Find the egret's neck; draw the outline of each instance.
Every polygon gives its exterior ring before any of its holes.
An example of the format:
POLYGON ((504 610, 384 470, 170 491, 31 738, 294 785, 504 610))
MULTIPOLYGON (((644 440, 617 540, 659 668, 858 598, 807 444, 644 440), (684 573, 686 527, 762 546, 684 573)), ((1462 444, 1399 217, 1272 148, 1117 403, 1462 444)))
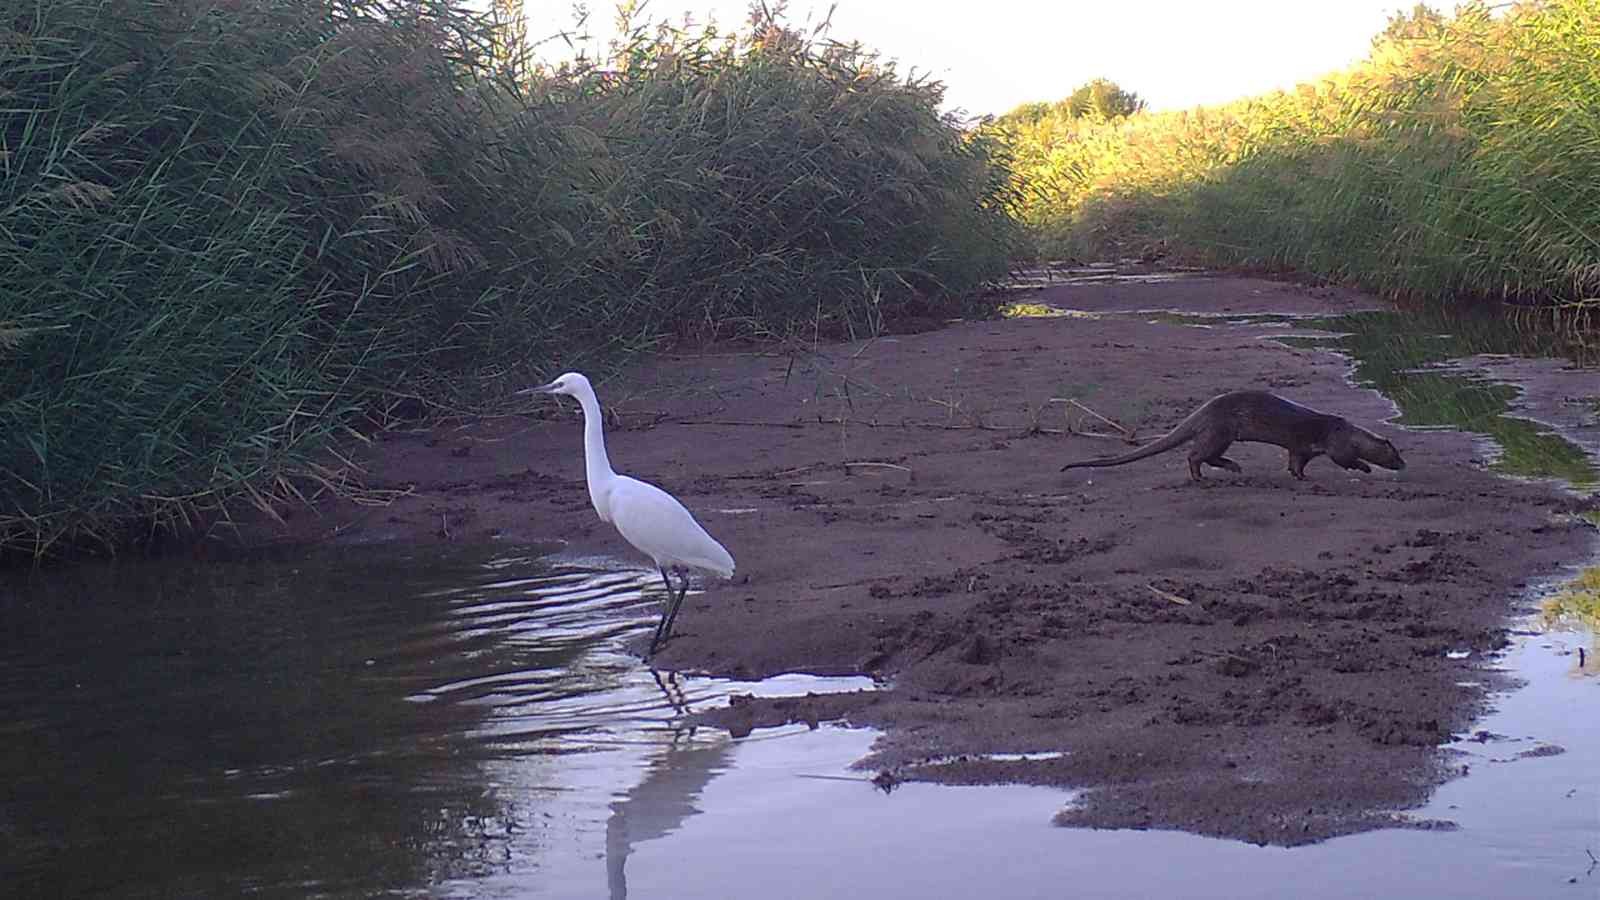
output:
POLYGON ((610 464, 605 446, 601 411, 597 400, 592 392, 586 392, 577 397, 583 412, 584 420, 584 439, 586 478, 592 501, 602 518, 609 521, 607 495, 611 480, 616 476, 610 464))

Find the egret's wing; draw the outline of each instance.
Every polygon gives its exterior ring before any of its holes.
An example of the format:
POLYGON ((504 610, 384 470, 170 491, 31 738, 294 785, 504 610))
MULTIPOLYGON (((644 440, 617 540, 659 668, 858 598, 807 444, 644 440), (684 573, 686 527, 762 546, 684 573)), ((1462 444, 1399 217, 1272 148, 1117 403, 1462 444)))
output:
POLYGON ((628 542, 651 557, 659 565, 681 565, 730 576, 734 570, 734 562, 725 548, 711 537, 678 500, 654 485, 626 476, 619 476, 613 486, 610 501, 613 524, 628 542))

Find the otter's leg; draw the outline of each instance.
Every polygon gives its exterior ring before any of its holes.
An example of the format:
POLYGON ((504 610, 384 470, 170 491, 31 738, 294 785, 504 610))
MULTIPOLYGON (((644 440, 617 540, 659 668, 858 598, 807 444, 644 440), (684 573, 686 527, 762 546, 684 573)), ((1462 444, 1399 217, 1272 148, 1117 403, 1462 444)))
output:
POLYGON ((1298 480, 1306 480, 1304 473, 1305 466, 1314 458, 1315 454, 1302 453, 1291 450, 1288 457, 1287 466, 1289 472, 1298 480))
POLYGON ((1329 459, 1346 469, 1360 471, 1367 473, 1371 473, 1371 467, 1351 448, 1346 447, 1342 448, 1330 448, 1329 459))
POLYGON ((1207 464, 1236 473, 1242 473, 1242 468, 1234 461, 1224 456, 1217 456, 1205 461, 1207 464))
MULTIPOLYGON (((1225 459, 1223 455, 1233 441, 1227 433, 1214 430, 1207 430, 1199 433, 1194 440, 1188 458, 1188 462, 1192 480, 1197 481, 1203 480, 1200 467, 1202 463, 1218 464, 1214 460, 1225 459)), ((1239 471, 1236 464, 1232 467, 1232 471, 1239 471)), ((1225 469, 1229 466, 1219 466, 1225 469)))

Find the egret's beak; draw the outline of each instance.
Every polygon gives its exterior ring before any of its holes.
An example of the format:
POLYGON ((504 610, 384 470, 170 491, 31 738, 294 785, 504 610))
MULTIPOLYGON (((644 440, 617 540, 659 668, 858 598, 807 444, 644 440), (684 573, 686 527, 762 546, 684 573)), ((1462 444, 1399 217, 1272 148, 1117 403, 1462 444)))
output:
POLYGON ((556 387, 556 382, 552 382, 541 386, 520 390, 514 393, 515 396, 553 393, 556 387))

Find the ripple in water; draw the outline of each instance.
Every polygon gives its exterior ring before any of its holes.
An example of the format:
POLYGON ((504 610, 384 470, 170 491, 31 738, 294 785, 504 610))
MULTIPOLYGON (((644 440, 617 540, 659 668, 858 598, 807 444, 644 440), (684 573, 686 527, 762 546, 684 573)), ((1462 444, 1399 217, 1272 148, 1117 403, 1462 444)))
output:
POLYGON ((521 872, 540 882, 597 885, 609 878, 602 857, 625 858, 629 832, 615 824, 631 808, 637 836, 644 820, 677 821, 692 813, 695 786, 723 771, 730 741, 725 733, 685 728, 680 715, 740 693, 871 689, 871 680, 790 676, 757 685, 652 671, 622 649, 625 639, 654 625, 661 593, 655 571, 470 549, 398 556, 392 548, 362 548, 305 559, 261 559, 222 563, 117 563, 11 580, 0 594, 0 612, 9 626, 0 636, 0 784, 0 864, 25 896, 221 896, 247 891, 283 896, 358 896, 425 891, 521 872))

